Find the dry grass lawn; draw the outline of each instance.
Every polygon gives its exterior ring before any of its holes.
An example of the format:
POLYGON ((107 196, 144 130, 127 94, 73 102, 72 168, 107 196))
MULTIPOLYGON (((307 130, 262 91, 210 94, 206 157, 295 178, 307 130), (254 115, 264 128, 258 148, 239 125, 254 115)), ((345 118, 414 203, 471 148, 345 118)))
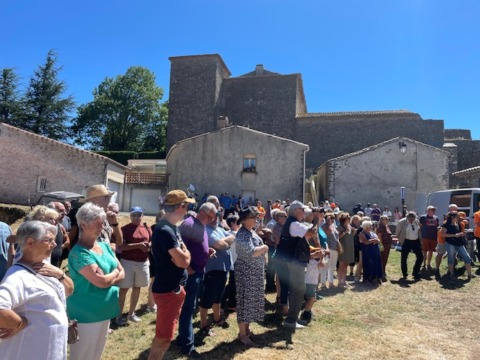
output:
MULTIPOLYGON (((480 348, 478 324, 480 277, 468 282, 460 264, 458 281, 451 283, 446 280, 436 281, 431 275, 416 283, 409 281, 405 283, 400 282, 400 253, 392 251, 386 273, 390 275, 390 282, 376 288, 369 286, 352 284, 351 288, 344 290, 326 290, 323 298, 314 305, 314 319, 308 328, 291 333, 281 326, 282 318, 276 313, 274 304, 275 294, 268 294, 266 298, 267 315, 264 323, 251 325, 257 337, 256 341, 264 347, 258 349, 249 349, 236 340, 237 330, 234 312, 228 317, 229 329, 215 328, 215 337, 208 337, 196 349, 211 359, 338 359, 480 359, 480 348)), ((131 323, 125 327, 119 328, 109 335, 103 359, 108 360, 133 359, 146 359, 148 354, 155 327, 155 314, 145 313, 146 289, 142 289, 138 314, 142 318, 142 323, 131 323)), ((173 344, 165 359, 182 359, 179 349, 173 344)), ((413 267, 414 254, 410 255, 409 270, 413 267)), ((153 223, 153 217, 146 217, 147 223, 153 223)), ((122 216, 122 223, 128 221, 128 216, 122 216)), ((197 316, 194 321, 197 330, 199 321, 197 316)), ((444 274, 446 264, 442 264, 444 274)))

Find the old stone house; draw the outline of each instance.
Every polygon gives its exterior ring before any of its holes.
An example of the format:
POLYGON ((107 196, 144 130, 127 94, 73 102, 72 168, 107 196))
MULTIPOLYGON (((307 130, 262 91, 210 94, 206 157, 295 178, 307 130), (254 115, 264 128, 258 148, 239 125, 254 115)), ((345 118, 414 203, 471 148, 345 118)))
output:
POLYGON ((106 157, 8 125, 0 122, 0 202, 22 204, 35 204, 43 193, 54 191, 68 191, 80 193, 84 192, 85 188, 94 184, 105 184, 110 190, 118 192, 116 200, 121 206, 123 201, 124 179, 126 167, 106 157))
POLYGON ((328 160, 316 170, 316 188, 321 199, 331 199, 340 204, 343 209, 351 210, 356 203, 377 203, 381 207, 387 206, 393 210, 396 206, 401 209, 400 188, 405 186, 405 203, 410 210, 423 211, 427 195, 433 191, 442 190, 448 188, 450 171, 449 164, 450 152, 406 138, 397 137, 365 149, 328 160))
POLYGON ((308 146, 304 144, 237 125, 221 127, 225 125, 220 122, 219 129, 179 141, 171 147, 167 155, 167 169, 170 189, 178 188, 186 190, 189 185, 193 184, 197 193, 201 196, 205 193, 216 194, 227 192, 236 196, 241 195, 247 202, 256 199, 302 199, 304 191, 305 173, 304 161, 308 146))

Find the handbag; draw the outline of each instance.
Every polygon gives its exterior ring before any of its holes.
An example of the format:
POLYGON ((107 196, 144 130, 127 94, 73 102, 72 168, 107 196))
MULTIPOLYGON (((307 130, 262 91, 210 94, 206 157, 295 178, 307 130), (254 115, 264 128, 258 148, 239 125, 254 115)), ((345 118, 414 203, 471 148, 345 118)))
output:
POLYGON ((78 329, 77 320, 69 320, 68 331, 68 341, 67 339, 68 344, 74 344, 80 340, 78 332, 78 329))
POLYGON ((342 255, 344 251, 343 247, 340 241, 339 240, 335 240, 337 241, 337 251, 339 255, 342 255))

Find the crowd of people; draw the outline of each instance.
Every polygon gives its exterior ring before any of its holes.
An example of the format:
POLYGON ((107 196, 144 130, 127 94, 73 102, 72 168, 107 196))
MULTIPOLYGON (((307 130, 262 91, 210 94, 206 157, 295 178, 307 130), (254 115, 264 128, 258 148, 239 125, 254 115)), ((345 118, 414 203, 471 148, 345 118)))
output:
MULTIPOLYGON (((195 348, 195 339, 210 336, 230 326, 226 314, 235 312, 238 331, 237 340, 249 348, 259 346, 249 324, 265 319, 265 292, 276 293, 278 311, 284 317, 283 326, 291 330, 306 328, 313 319, 312 307, 329 290, 349 287, 361 282, 375 288, 388 281, 387 267, 390 251, 397 240, 401 247, 401 281, 407 280, 409 273, 407 266, 408 255, 413 252, 416 258, 411 274, 414 281, 420 281, 422 272, 434 271, 440 279, 440 265, 445 253, 448 260, 448 277, 455 282, 455 265, 459 256, 464 261, 468 279, 474 277, 472 270, 477 253, 466 237, 466 216, 452 203, 443 223, 435 214, 436 210, 432 205, 422 217, 410 211, 403 218, 397 208, 392 214, 386 206, 382 212, 376 203, 363 208, 360 203, 350 212, 341 210, 338 203, 323 201, 316 207, 296 200, 256 201, 245 202, 241 197, 207 195, 199 202, 181 190, 171 190, 163 199, 155 226, 146 225, 142 207, 133 207, 130 212, 130 223, 119 227, 118 205, 110 203, 112 194, 104 185, 95 185, 88 188, 82 205, 71 210, 70 204, 57 202, 35 207, 14 235, 5 223, 0 224, 0 274, 3 278, 0 289, 0 358, 30 358, 67 359, 67 341, 71 359, 101 359, 112 320, 118 326, 140 322, 141 318, 136 314, 141 288, 148 288, 147 310, 156 314, 156 326, 148 359, 162 359, 173 340, 188 358, 202 358, 195 348), (194 329, 195 312, 199 312, 200 326, 194 329), (62 262, 68 258, 68 275, 63 271, 62 262), (128 310, 124 314, 125 300, 131 290, 128 310)), ((480 210, 474 216, 474 239, 480 240, 480 210)))

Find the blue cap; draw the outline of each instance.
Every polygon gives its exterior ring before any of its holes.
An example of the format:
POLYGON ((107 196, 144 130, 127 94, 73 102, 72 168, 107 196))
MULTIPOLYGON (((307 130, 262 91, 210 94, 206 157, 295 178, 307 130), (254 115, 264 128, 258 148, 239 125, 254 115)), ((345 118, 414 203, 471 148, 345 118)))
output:
POLYGON ((141 207, 135 206, 137 207, 132 207, 130 211, 130 213, 142 213, 143 215, 143 209, 141 207))

